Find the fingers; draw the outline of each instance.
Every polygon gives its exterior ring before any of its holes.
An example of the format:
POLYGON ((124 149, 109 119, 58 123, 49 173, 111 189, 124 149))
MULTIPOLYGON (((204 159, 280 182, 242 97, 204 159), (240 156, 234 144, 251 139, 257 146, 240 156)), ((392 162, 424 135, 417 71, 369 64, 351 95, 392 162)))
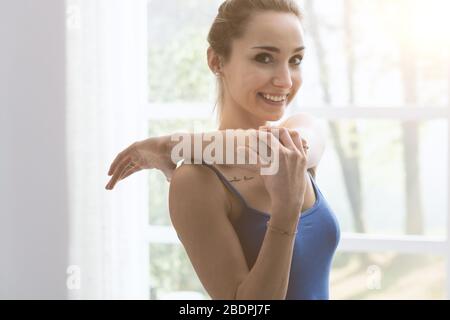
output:
POLYGON ((264 132, 266 134, 265 135, 260 132, 258 134, 258 140, 263 143, 271 149, 271 151, 278 151, 281 149, 285 149, 285 147, 280 141, 280 134, 279 130, 272 130, 272 128, 262 127, 260 131, 264 132))
POLYGON ((291 137, 294 142, 296 146, 296 148, 301 155, 306 159, 307 155, 307 151, 309 148, 307 145, 307 141, 302 138, 301 138, 299 133, 295 130, 289 130, 290 132, 291 137))
POLYGON ((284 128, 280 128, 280 140, 284 146, 292 151, 298 151, 296 144, 294 142, 291 137, 290 131, 287 130, 289 129, 284 128))
POLYGON ((112 163, 107 174, 111 176, 115 171, 118 164, 120 164, 123 160, 129 153, 130 148, 134 146, 136 144, 134 143, 128 147, 124 150, 118 154, 112 163))
POLYGON ((122 175, 119 179, 119 181, 124 179, 134 173, 141 170, 141 168, 139 167, 129 167, 122 175))
POLYGON ((274 153, 279 151, 279 149, 284 147, 273 133, 266 130, 253 130, 248 133, 250 140, 249 144, 237 146, 235 155, 237 158, 239 163, 234 163, 233 165, 256 172, 263 166, 270 165, 273 161, 274 153))
POLYGON ((309 148, 307 141, 305 139, 301 138, 302 143, 303 147, 303 149, 308 150, 309 148))
POLYGON ((291 131, 294 131, 283 127, 276 127, 278 126, 271 127, 267 127, 263 126, 265 127, 261 127, 260 126, 261 130, 271 132, 280 142, 283 147, 292 151, 296 151, 297 150, 297 146, 294 142, 291 136, 291 131))
POLYGON ((110 189, 114 188, 115 185, 126 169, 128 169, 127 166, 131 163, 131 159, 130 158, 126 158, 117 166, 109 183, 107 184, 106 189, 110 189))
POLYGON ((300 137, 299 133, 295 130, 289 129, 289 134, 292 140, 295 145, 296 149, 299 151, 303 149, 305 147, 303 143, 304 140, 300 137))
POLYGON ((280 135, 280 141, 287 147, 292 148, 290 141, 294 144, 296 149, 300 151, 302 149, 306 152, 309 148, 307 141, 301 137, 297 130, 293 129, 290 129, 282 127, 278 127, 274 126, 274 127, 261 126, 259 130, 270 131, 274 129, 279 129, 280 135), (285 130, 287 131, 287 135, 286 135, 282 132, 285 130), (290 136, 290 140, 288 139, 290 136))
POLYGON ((124 156, 125 156, 124 152, 122 152, 118 154, 112 163, 109 169, 108 174, 110 177, 114 171, 115 171, 117 164, 121 162, 122 161, 124 156))

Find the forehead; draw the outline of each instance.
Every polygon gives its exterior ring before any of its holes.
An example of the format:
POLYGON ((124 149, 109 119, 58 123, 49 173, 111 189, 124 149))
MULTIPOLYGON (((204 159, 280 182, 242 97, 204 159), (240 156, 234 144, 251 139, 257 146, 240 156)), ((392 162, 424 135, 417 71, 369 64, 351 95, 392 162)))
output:
POLYGON ((266 11, 253 14, 246 28, 245 35, 239 40, 241 46, 264 45, 275 45, 283 50, 286 49, 291 50, 292 48, 304 45, 303 29, 299 20, 298 17, 291 13, 278 12, 272 11, 266 11))

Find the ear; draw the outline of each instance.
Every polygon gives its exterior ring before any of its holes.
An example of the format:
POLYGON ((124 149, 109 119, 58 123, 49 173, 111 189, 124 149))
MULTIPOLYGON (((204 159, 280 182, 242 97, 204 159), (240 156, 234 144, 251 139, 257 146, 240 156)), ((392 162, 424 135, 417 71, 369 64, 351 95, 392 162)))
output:
POLYGON ((208 47, 207 51, 207 55, 208 65, 211 71, 214 73, 221 71, 221 66, 220 59, 219 57, 211 47, 208 47))

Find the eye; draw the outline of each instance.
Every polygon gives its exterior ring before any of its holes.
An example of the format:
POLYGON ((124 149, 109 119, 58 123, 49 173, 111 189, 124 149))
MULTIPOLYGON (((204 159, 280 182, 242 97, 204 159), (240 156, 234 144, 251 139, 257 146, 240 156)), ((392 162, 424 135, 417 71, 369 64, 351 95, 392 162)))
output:
POLYGON ((266 64, 270 62, 271 61, 271 57, 270 55, 266 53, 261 53, 263 54, 258 54, 255 58, 256 61, 266 64))
POLYGON ((293 63, 298 66, 299 65, 300 65, 303 59, 303 56, 299 55, 297 56, 296 56, 292 59, 297 59, 298 62, 297 63, 293 63))

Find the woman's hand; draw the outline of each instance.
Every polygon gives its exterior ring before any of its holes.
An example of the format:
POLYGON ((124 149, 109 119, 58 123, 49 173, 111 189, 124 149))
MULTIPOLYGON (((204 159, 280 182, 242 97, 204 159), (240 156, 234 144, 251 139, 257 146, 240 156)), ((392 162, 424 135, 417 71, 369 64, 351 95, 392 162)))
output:
POLYGON ((134 173, 144 169, 150 169, 154 168, 162 171, 166 177, 167 181, 170 181, 173 172, 177 165, 171 161, 170 154, 166 147, 167 136, 163 137, 153 137, 140 141, 134 143, 118 154, 112 163, 108 172, 108 175, 112 176, 105 188, 109 190, 113 189, 116 183, 134 173))
MULTIPOLYGON (((263 130, 266 135, 266 141, 272 152, 278 152, 278 169, 276 173, 272 175, 261 175, 268 193, 271 199, 271 207, 285 208, 287 210, 279 210, 285 214, 299 214, 303 205, 306 188, 306 172, 307 168, 306 153, 308 148, 305 141, 302 139, 297 131, 279 127, 268 128, 266 127, 260 127, 259 135, 263 130)), ((261 163, 267 163, 266 159, 261 159, 260 155, 254 150, 246 146, 240 148, 245 148, 247 153, 251 153, 259 160, 256 167, 261 168, 261 163)), ((273 153, 271 158, 273 159, 273 153)))

